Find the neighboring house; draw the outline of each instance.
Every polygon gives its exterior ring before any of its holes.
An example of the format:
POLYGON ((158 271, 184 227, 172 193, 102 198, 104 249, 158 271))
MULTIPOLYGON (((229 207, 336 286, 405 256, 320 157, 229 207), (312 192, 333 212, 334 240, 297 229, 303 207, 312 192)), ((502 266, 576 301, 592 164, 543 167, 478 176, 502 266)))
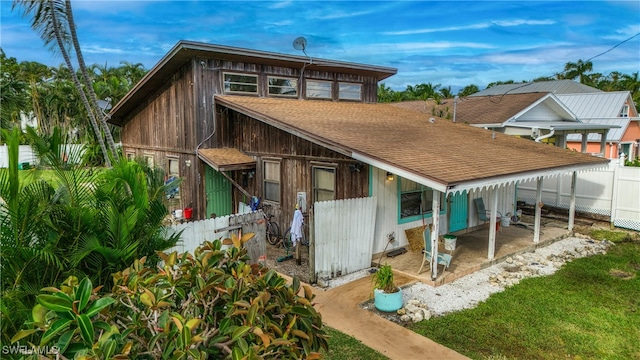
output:
MULTIPOLYGON (((111 112, 111 123, 121 126, 124 153, 147 156, 168 169, 175 163, 177 175, 186 179, 181 188, 182 206, 192 206, 197 219, 233 212, 240 202, 248 202, 251 196, 257 196, 270 205, 280 224, 288 226, 296 203, 304 203, 306 213, 316 201, 373 196, 378 199, 373 252, 383 252, 389 233, 395 232, 400 246, 407 243, 403 230, 433 222, 435 234, 469 230, 481 225, 470 199, 482 196, 493 210, 515 211, 515 187, 518 182, 599 168, 608 165, 607 160, 488 131, 388 104, 375 104, 378 81, 395 74, 396 69, 294 56, 180 41, 111 112)), ((491 244, 488 258, 494 258, 495 232, 490 231, 491 244)))
POLYGON ((575 94, 562 94, 557 97, 585 124, 605 124, 619 126, 616 128, 612 128, 606 135, 606 147, 603 152, 599 149, 603 139, 600 134, 589 134, 585 137, 581 134, 570 134, 567 138, 567 147, 579 151, 591 153, 603 153, 606 158, 613 159, 618 158, 620 153, 624 153, 628 160, 640 156, 639 148, 640 144, 640 118, 630 93, 626 91, 602 92, 575 94))
MULTIPOLYGON (((574 133, 583 134, 592 134, 599 137, 619 125, 596 122, 583 122, 554 93, 531 92, 533 93, 522 93, 480 96, 471 96, 463 98, 447 99, 437 102, 433 100, 392 103, 395 106, 422 112, 436 116, 442 116, 453 121, 510 135, 531 139, 540 142, 550 143, 562 148, 567 148, 566 138, 574 133)), ((599 143, 602 148, 600 152, 604 151, 604 143, 599 143)))
POLYGON ((494 86, 472 94, 468 97, 483 96, 492 96, 508 94, 533 93, 543 93, 564 94, 589 93, 601 92, 601 90, 580 83, 573 80, 555 80, 551 81, 545 81, 526 83, 503 84, 494 86))

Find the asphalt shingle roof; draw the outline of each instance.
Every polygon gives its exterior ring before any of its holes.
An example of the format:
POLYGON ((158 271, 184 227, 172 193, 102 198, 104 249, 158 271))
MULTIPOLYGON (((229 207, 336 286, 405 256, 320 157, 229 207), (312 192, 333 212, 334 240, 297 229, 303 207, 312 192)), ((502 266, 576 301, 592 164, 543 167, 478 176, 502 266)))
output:
MULTIPOLYGON (((525 109, 547 94, 545 93, 527 93, 525 94, 510 94, 499 96, 465 97, 457 100, 456 110, 456 122, 471 124, 501 124, 525 109)), ((437 104, 433 100, 425 101, 414 101, 391 103, 392 105, 406 109, 417 111, 432 115, 441 110, 446 114, 448 113, 451 120, 453 117, 454 99, 446 99, 437 104)))
POLYGON ((378 104, 250 97, 246 96, 215 96, 216 103, 317 143, 348 154, 357 153, 448 186, 470 181, 556 170, 565 168, 569 171, 575 167, 597 167, 607 164, 608 160, 478 128, 387 104, 378 104))

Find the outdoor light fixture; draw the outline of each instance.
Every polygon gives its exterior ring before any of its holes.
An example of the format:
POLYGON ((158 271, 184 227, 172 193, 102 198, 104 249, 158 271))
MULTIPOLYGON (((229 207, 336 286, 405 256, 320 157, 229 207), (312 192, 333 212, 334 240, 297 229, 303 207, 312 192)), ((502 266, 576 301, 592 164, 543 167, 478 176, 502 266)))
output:
POLYGON ((394 180, 394 176, 391 172, 387 172, 386 174, 387 178, 387 180, 392 181, 394 180))

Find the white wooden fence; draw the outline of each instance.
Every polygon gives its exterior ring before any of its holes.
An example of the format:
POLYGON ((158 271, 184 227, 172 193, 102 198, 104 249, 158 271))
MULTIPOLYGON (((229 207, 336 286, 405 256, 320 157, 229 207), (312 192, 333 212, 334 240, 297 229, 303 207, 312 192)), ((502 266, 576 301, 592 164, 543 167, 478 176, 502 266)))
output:
POLYGON ((188 252, 193 253, 196 248, 206 241, 213 241, 217 239, 221 239, 230 238, 232 232, 236 233, 241 228, 243 234, 251 232, 255 234, 254 238, 244 244, 251 258, 251 263, 262 262, 266 262, 266 224, 263 220, 264 218, 261 211, 251 212, 252 213, 237 214, 197 221, 189 222, 171 226, 170 231, 174 233, 182 231, 181 240, 175 247, 165 251, 168 252, 176 251, 180 253, 188 252))
MULTIPOLYGON (((620 167, 613 161, 606 170, 578 173, 576 187, 576 210, 610 217, 610 221, 614 226, 640 231, 640 167, 620 167)), ((571 175, 567 175, 543 181, 542 202, 549 205, 568 209, 570 201, 571 175)), ((535 203, 536 193, 536 181, 519 184, 517 192, 518 200, 535 203)))
POLYGON ((315 274, 319 277, 326 277, 330 278, 355 272, 371 266, 375 229, 377 200, 373 197, 363 198, 317 202, 314 205, 315 274))

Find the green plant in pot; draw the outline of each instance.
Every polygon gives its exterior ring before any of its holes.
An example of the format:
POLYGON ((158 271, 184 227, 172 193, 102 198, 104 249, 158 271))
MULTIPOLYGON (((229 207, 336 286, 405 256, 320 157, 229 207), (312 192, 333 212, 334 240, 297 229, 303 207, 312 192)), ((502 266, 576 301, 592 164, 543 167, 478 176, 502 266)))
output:
POLYGON ((374 288, 374 304, 377 310, 388 312, 392 312, 402 308, 403 304, 402 290, 395 284, 393 271, 391 265, 386 264, 379 267, 379 269, 373 275, 372 281, 374 288))

